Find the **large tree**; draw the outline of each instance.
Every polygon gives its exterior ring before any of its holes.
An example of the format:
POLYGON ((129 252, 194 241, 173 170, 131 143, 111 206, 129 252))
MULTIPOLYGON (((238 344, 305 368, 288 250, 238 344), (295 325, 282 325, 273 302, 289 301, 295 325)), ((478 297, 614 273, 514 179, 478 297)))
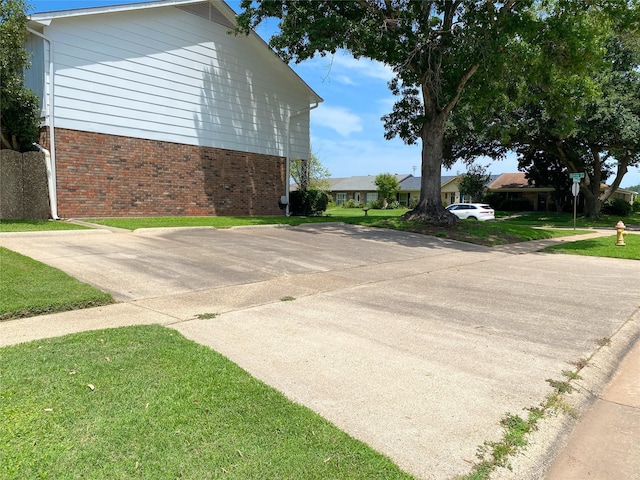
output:
POLYGON ((389 87, 399 98, 391 112, 384 117, 387 139, 399 135, 407 144, 422 142, 422 182, 418 206, 408 214, 408 218, 421 218, 444 223, 453 223, 458 219, 443 208, 440 191, 445 124, 462 99, 465 88, 472 78, 476 77, 479 84, 496 75, 503 61, 503 53, 518 30, 526 28, 535 16, 531 8, 536 2, 532 0, 479 1, 457 0, 359 0, 355 1, 307 0, 242 0, 243 11, 238 17, 239 30, 245 32, 271 17, 280 19, 280 30, 270 39, 270 44, 285 61, 301 62, 317 54, 324 55, 345 49, 356 57, 366 57, 392 66, 395 76, 389 87))
POLYGON ((26 12, 27 7, 23 0, 0 0, 0 139, 4 148, 24 151, 32 148, 32 142, 37 141, 39 129, 39 118, 38 101, 34 93, 24 87, 23 70, 29 67, 29 56, 24 47, 27 33, 26 26, 27 19, 26 12))
MULTIPOLYGON (((618 187, 628 168, 640 162, 640 45, 638 34, 638 0, 609 0, 577 3, 570 9, 567 2, 559 2, 539 29, 519 38, 510 51, 517 54, 511 58, 504 76, 495 80, 510 95, 497 97, 491 105, 471 100, 468 110, 459 110, 451 120, 447 145, 451 155, 469 158, 479 154, 501 158, 509 148, 518 152, 521 168, 536 182, 555 186, 558 192, 566 187, 570 172, 585 172, 585 178, 580 189, 585 198, 585 215, 591 217, 599 215, 602 205, 618 187), (610 185, 602 191, 601 184, 612 175, 610 185)), ((481 93, 478 98, 487 98, 481 93)))

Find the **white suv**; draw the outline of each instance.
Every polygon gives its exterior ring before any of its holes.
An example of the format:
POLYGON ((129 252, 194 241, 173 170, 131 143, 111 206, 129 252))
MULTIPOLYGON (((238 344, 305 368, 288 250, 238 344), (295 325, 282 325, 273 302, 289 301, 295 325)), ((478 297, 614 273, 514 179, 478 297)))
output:
POLYGON ((467 219, 484 221, 489 220, 495 220, 494 209, 487 204, 465 203, 455 203, 448 206, 446 209, 461 219, 467 219))

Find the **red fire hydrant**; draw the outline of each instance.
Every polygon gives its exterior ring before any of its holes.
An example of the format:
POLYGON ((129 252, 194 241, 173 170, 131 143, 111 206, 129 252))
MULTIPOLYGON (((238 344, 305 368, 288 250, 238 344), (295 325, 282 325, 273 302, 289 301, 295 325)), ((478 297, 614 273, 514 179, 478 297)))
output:
POLYGON ((622 221, 618 221, 616 225, 617 237, 616 246, 624 246, 626 245, 624 241, 624 235, 626 234, 624 231, 626 227, 624 223, 622 221))

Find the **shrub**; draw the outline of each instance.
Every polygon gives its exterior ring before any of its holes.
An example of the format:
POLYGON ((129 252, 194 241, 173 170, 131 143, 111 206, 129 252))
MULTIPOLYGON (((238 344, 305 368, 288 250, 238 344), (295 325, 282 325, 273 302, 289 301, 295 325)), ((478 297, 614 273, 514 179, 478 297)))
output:
POLYGON ((408 208, 412 209, 416 208, 419 202, 419 198, 413 197, 415 198, 411 198, 409 202, 408 208))
POLYGON ((397 209, 401 207, 400 202, 396 200, 397 201, 395 201, 388 203, 387 208, 388 209, 397 209))
POLYGON ((505 199, 503 195, 499 193, 494 192, 490 192, 485 194, 481 202, 488 204, 497 211, 501 206, 505 199))
POLYGON ((290 214, 298 216, 320 216, 327 208, 329 200, 328 195, 323 191, 310 189, 305 191, 294 191, 290 193, 290 214))
POLYGON ((533 205, 531 201, 524 199, 521 198, 517 199, 508 199, 501 202, 498 209, 505 211, 529 211, 533 210, 533 205))
POLYGON ((629 216, 632 212, 634 207, 631 204, 624 200, 619 198, 615 198, 613 199, 608 199, 602 209, 603 213, 610 215, 629 216))
POLYGON ((347 202, 343 203, 342 207, 345 208, 362 208, 362 204, 361 202, 357 202, 353 199, 349 199, 347 202))
POLYGON ((640 195, 638 195, 635 200, 632 206, 633 210, 633 212, 638 213, 640 213, 640 195))
POLYGON ((367 206, 372 209, 382 209, 383 207, 383 200, 381 199, 375 199, 377 200, 373 200, 368 203, 367 206))

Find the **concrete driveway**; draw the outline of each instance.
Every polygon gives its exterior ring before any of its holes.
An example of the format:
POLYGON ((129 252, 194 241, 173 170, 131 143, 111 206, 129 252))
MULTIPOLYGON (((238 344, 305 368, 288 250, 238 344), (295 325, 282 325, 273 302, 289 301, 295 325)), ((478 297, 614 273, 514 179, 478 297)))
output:
MULTIPOLYGON (((117 316, 120 324, 152 321, 172 326, 187 337, 215 349, 295 401, 310 407, 355 437, 366 442, 421 479, 446 479, 469 472, 479 444, 501 438, 500 419, 507 413, 526 415, 525 408, 539 405, 551 391, 546 379, 562 379, 561 371, 574 369, 570 362, 590 358, 599 349, 598 340, 635 337, 640 330, 638 277, 640 262, 542 253, 523 245, 492 249, 412 234, 327 223, 290 228, 260 227, 217 230, 209 228, 140 230, 134 233, 105 231, 0 234, 0 245, 40 260, 111 293, 126 304, 50 316, 49 325, 73 317, 77 329, 81 318, 117 316), (197 315, 209 313, 216 318, 198 319, 197 315)), ((0 323, 0 345, 16 328, 37 328, 37 319, 0 323)), ((592 361, 583 373, 598 376, 599 366, 592 361)))

